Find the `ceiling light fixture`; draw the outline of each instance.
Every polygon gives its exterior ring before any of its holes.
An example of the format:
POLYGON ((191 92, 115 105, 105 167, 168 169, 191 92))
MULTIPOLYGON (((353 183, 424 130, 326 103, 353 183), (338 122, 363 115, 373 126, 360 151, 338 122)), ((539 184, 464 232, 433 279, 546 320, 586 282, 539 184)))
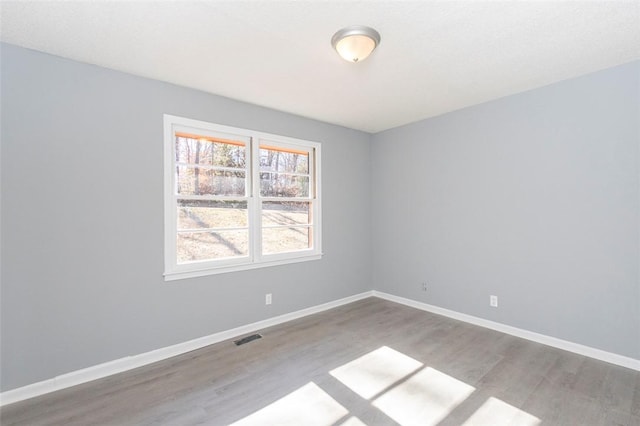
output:
POLYGON ((355 63, 363 60, 368 57, 380 42, 380 34, 375 30, 369 27, 363 26, 350 26, 340 30, 334 34, 331 40, 331 44, 341 57, 346 60, 355 63))

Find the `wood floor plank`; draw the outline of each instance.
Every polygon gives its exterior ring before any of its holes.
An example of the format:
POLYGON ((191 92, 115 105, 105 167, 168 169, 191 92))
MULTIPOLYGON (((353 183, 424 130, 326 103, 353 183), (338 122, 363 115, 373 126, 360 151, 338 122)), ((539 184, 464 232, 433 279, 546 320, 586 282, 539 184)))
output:
MULTIPOLYGON (((640 373, 493 331, 376 298, 368 298, 348 305, 257 331, 264 337, 238 347, 229 340, 144 367, 4 407, 0 411, 0 424, 5 425, 111 425, 118 426, 141 425, 225 425, 249 419, 255 424, 262 414, 272 415, 293 402, 305 404, 317 423, 351 426, 381 426, 402 424, 483 425, 640 425, 640 373), (373 382, 385 380, 371 396, 360 394, 363 380, 373 382), (300 401, 300 395, 316 395, 317 401, 300 401), (359 359, 357 368, 335 370, 359 359), (331 420, 320 417, 324 411, 336 414, 331 420), (390 373, 407 370, 389 382, 390 373), (333 409, 317 411, 316 402, 333 409), (402 362, 408 363, 407 369, 395 368, 402 362), (340 375, 331 374, 334 370, 344 372, 340 375)), ((299 424, 308 424, 310 419, 301 418, 299 424)))
MULTIPOLYGON (((636 372, 636 376, 635 383, 634 393, 631 406, 631 414, 634 416, 640 417, 640 372, 636 372)), ((640 425, 640 421, 638 424, 640 425)))

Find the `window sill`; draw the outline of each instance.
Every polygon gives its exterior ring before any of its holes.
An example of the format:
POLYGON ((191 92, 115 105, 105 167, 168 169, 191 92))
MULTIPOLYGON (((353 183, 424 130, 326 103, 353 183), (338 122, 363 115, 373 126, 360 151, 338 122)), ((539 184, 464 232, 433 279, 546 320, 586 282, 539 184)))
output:
POLYGON ((209 267, 201 269, 194 269, 186 271, 172 272, 166 272, 164 275, 164 281, 172 281, 191 278, 235 272, 247 270, 258 269, 268 267, 277 266, 308 261, 318 260, 322 258, 322 254, 314 254, 310 255, 307 255, 276 260, 254 263, 238 264, 226 266, 214 267, 209 267))

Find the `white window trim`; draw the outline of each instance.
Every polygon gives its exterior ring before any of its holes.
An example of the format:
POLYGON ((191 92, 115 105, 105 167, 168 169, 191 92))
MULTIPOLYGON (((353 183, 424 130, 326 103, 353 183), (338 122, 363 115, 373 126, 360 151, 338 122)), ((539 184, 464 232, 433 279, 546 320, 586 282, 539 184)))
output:
MULTIPOLYGON (((164 279, 168 281, 282 265, 320 259, 322 254, 321 166, 320 143, 251 130, 232 127, 165 114, 164 119, 164 232, 164 247, 165 251, 164 268, 164 279), (175 128, 197 128, 199 131, 239 135, 243 140, 249 138, 250 156, 247 184, 248 189, 246 198, 248 203, 249 225, 249 255, 246 257, 197 262, 178 265, 176 251, 177 219, 174 164, 175 154, 175 128), (261 209, 255 206, 263 200, 259 196, 259 147, 262 142, 271 142, 281 146, 313 152, 309 167, 311 193, 308 198, 312 203, 313 248, 293 252, 265 255, 261 255, 261 209)), ((271 199, 265 196, 265 201, 271 199)))

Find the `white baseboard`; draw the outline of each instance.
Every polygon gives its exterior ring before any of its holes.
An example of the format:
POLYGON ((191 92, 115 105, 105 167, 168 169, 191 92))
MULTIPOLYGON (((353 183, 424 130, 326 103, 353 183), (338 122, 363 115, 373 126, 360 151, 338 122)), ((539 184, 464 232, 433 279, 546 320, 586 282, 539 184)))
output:
POLYGON ((640 371, 640 360, 583 345, 537 333, 499 323, 431 305, 421 302, 377 291, 373 291, 373 296, 440 315, 501 332, 518 337, 599 360, 635 370, 640 371))
POLYGON ((68 373, 46 380, 0 393, 0 406, 9 404, 98 379, 146 365, 259 330, 357 301, 372 296, 469 323, 561 349, 635 370, 640 371, 640 360, 635 359, 514 327, 401 297, 377 291, 370 291, 253 323, 170 346, 140 354, 122 358, 68 373))
POLYGON ((271 318, 170 346, 140 354, 126 357, 78 370, 25 386, 0 393, 0 406, 2 406, 91 381, 146 365, 226 340, 286 322, 330 309, 373 296, 373 291, 363 293, 271 318))

